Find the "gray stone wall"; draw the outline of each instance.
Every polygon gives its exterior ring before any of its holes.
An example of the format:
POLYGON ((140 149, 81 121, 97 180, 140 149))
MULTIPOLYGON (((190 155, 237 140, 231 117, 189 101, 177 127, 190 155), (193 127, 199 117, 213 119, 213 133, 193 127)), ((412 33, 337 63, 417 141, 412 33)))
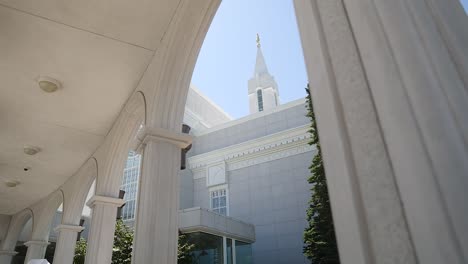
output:
POLYGON ((193 207, 194 201, 193 203, 194 195, 194 182, 192 173, 191 173, 190 169, 186 169, 179 172, 180 181, 179 184, 180 188, 180 192, 179 209, 184 209, 193 207))
MULTIPOLYGON (((302 241, 303 231, 306 225, 306 212, 307 204, 310 198, 310 185, 306 182, 309 175, 308 167, 311 162, 314 153, 309 152, 228 172, 229 206, 230 216, 255 225, 256 241, 253 245, 253 253, 254 263, 260 264, 265 263, 308 263, 302 253, 303 242, 302 241)), ((194 179, 194 206, 199 206, 203 208, 210 208, 209 199, 209 191, 206 185, 206 178, 194 179)))
MULTIPOLYGON (((311 163, 314 153, 311 151, 235 170, 227 171, 229 216, 255 225, 256 242, 252 245, 254 262, 258 264, 269 263, 277 264, 284 263, 309 263, 302 253, 303 243, 303 232, 306 225, 306 211, 310 197, 310 185, 306 182, 310 174, 308 168, 311 163)), ((306 125, 310 123, 307 117, 304 101, 297 100, 269 111, 261 112, 210 130, 194 138, 193 147, 188 155, 193 156, 267 136, 286 130, 306 125)), ((205 177, 193 180, 193 206, 210 209, 209 191, 205 177)))
MULTIPOLYGON (((278 132, 308 124, 311 123, 306 116, 305 104, 301 103, 292 107, 265 112, 257 113, 247 117, 245 122, 239 122, 240 120, 234 125, 226 127, 222 129, 218 129, 208 133, 200 135, 194 138, 192 151, 189 151, 189 155, 196 155, 244 142, 249 140, 253 140, 257 138, 267 136, 278 132)), ((300 100, 292 102, 297 104, 300 100)))

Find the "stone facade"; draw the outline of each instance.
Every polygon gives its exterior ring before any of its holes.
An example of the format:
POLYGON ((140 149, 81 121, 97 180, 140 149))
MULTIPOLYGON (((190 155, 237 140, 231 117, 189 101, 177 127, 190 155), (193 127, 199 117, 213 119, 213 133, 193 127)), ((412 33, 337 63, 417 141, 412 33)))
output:
POLYGON ((255 228, 256 241, 252 245, 252 250, 254 263, 307 263, 302 253, 303 241, 302 237, 306 222, 306 213, 307 203, 310 197, 310 185, 306 183, 309 175, 308 168, 316 149, 308 145, 309 138, 307 132, 309 122, 305 116, 304 100, 297 100, 277 109, 255 114, 226 124, 219 129, 215 128, 194 138, 193 148, 189 153, 189 172, 181 173, 181 193, 185 193, 181 198, 181 204, 188 205, 191 198, 195 207, 212 208, 210 201, 210 191, 219 187, 227 189, 228 216, 253 224, 255 228), (211 186, 208 178, 210 175, 209 168, 221 162, 225 164, 225 179, 211 186), (193 186, 193 197, 186 193, 191 191, 188 186, 193 186), (193 183, 188 184, 192 176, 193 183))

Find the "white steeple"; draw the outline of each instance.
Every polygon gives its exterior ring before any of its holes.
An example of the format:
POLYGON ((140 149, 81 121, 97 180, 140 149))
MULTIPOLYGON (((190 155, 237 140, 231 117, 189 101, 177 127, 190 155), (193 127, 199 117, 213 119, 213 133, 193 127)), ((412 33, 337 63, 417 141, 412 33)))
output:
POLYGON ((277 85, 275 81, 273 76, 270 75, 262 53, 259 35, 257 33, 257 54, 255 68, 253 77, 248 81, 248 89, 250 112, 251 114, 273 108, 279 105, 279 95, 277 85))

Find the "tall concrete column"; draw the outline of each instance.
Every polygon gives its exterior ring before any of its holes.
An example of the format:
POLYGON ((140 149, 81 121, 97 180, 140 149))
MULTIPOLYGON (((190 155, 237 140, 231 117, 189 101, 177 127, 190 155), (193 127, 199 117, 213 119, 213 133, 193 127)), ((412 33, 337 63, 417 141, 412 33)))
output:
POLYGON ((14 251, 2 250, 0 250, 0 264, 10 264, 12 260, 13 256, 14 256, 19 252, 14 251))
POLYGON ((106 264, 111 263, 113 245, 115 228, 117 208, 124 204, 124 200, 118 198, 94 195, 88 202, 87 205, 92 208, 91 226, 88 235, 88 242, 85 263, 88 264, 106 264))
POLYGON ((180 169, 180 157, 181 149, 187 147, 190 143, 192 139, 188 135, 155 128, 145 128, 139 136, 141 143, 139 150, 143 152, 142 168, 140 178, 134 247, 132 263, 156 263, 173 264, 177 263, 178 221, 179 195, 179 182, 178 173, 180 169))
POLYGON ((72 264, 75 251, 76 241, 78 233, 82 231, 84 227, 76 225, 65 225, 61 224, 55 228, 55 231, 59 232, 55 250, 54 261, 55 263, 72 264))
POLYGON ((322 147, 340 255, 344 263, 468 263, 468 191, 468 104, 468 19, 458 0, 295 0, 296 11, 322 147))
POLYGON ((24 243, 27 247, 27 252, 25 260, 25 263, 28 263, 30 260, 35 259, 44 259, 46 250, 48 245, 51 244, 47 241, 37 240, 31 240, 24 243))

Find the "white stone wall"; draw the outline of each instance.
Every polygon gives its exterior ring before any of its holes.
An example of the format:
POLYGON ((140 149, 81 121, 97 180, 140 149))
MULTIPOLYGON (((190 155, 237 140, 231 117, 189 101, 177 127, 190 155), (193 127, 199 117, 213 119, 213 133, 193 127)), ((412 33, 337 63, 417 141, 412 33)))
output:
POLYGON ((192 127, 192 133, 196 134, 197 132, 232 120, 232 118, 226 113, 217 105, 207 97, 192 84, 188 92, 184 116, 184 123, 185 123, 192 127))
POLYGON ((188 163, 193 173, 193 206, 210 209, 210 187, 206 178, 209 174, 208 168, 224 162, 226 170, 226 180, 221 185, 227 187, 229 216, 254 225, 255 229, 256 241, 253 245, 253 253, 254 263, 309 263, 302 254, 303 242, 303 232, 306 225, 306 211, 311 194, 310 185, 306 182, 310 174, 308 169, 316 149, 307 144, 309 140, 307 132, 309 121, 305 116, 306 110, 302 101, 262 113, 258 113, 225 125, 219 129, 213 128, 195 138, 188 163))

